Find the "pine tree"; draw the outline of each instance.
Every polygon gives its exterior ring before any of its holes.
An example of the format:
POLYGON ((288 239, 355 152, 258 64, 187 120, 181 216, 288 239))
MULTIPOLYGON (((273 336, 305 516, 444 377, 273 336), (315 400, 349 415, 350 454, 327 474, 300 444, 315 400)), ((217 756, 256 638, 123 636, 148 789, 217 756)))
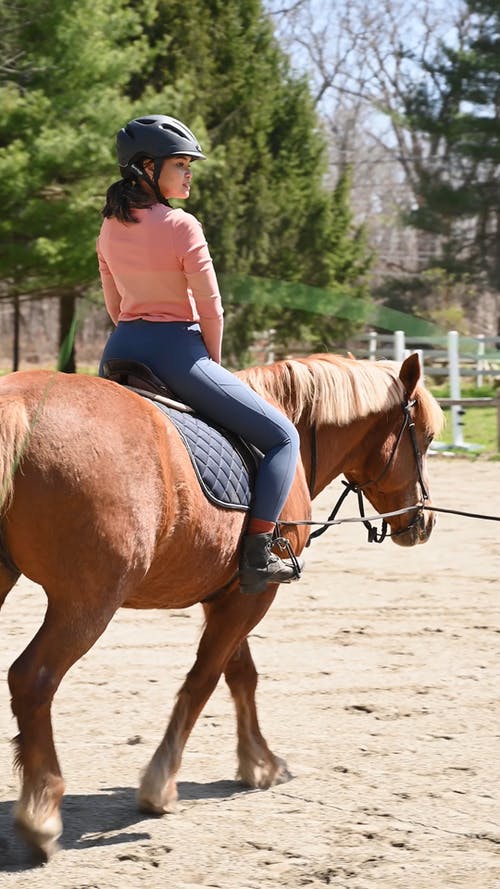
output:
MULTIPOLYGON (((278 45, 260 0, 129 0, 19 0, 12 6, 0 0, 12 28, 5 31, 0 51, 16 62, 0 74, 0 98, 3 110, 0 126, 0 193, 5 211, 1 221, 0 275, 10 298, 27 294, 50 295, 61 299, 61 346, 74 326, 76 299, 87 294, 96 281, 95 239, 105 191, 115 175, 114 134, 124 122, 139 114, 159 112, 179 117, 191 126, 210 155, 208 161, 196 165, 193 192, 187 208, 202 220, 223 287, 226 310, 225 358, 240 364, 255 331, 275 325, 283 342, 295 333, 312 343, 328 329, 329 338, 358 322, 346 319, 336 325, 338 289, 363 305, 366 293, 359 284, 368 253, 348 214, 348 185, 343 182, 333 194, 325 185, 325 144, 307 84, 291 75, 288 59, 278 45), (279 281, 315 285, 305 309, 301 294, 284 312, 277 287, 279 281), (251 283, 249 303, 239 302, 244 282, 251 283), (320 312, 330 313, 326 327, 320 312)), ((75 369, 71 351, 60 361, 65 370, 75 369)))
POLYGON ((151 78, 157 90, 171 77, 185 82, 184 99, 185 114, 195 128, 202 113, 207 132, 210 163, 197 166, 189 209, 202 220, 223 288, 226 307, 225 358, 240 362, 256 331, 272 327, 282 347, 297 337, 312 347, 320 342, 327 347, 362 322, 367 296, 362 280, 370 257, 361 232, 356 229, 348 211, 349 179, 343 180, 333 194, 325 185, 326 161, 324 136, 306 79, 291 75, 289 60, 277 42, 269 19, 263 14, 261 0, 194 0, 187 6, 177 0, 157 0, 157 17, 147 32, 156 60, 151 78), (345 306, 350 302, 360 303, 357 311, 345 306), (343 251, 341 261, 334 258, 338 247, 343 251), (339 305, 344 306, 344 318, 338 319, 339 305), (284 290, 291 307, 283 306, 284 290), (297 285, 313 285, 307 292, 297 285), (278 287, 281 281, 297 286, 278 287))
POLYGON ((496 0, 469 0, 468 5, 473 16, 473 29, 463 47, 443 46, 438 57, 413 92, 406 97, 406 117, 410 127, 426 135, 431 149, 430 160, 423 162, 419 169, 418 207, 410 218, 417 228, 436 234, 442 246, 441 264, 445 270, 459 277, 472 276, 500 292, 500 255, 498 249, 500 230, 500 198, 498 187, 500 168, 500 9, 496 0))
POLYGON ((3 210, 0 226, 0 274, 9 298, 29 295, 54 297, 60 301, 60 363, 63 370, 75 370, 72 331, 74 327, 76 301, 96 277, 95 241, 104 188, 115 163, 111 134, 131 112, 131 101, 122 95, 132 73, 147 60, 147 46, 141 39, 140 16, 120 0, 21 0, 12 6, 2 0, 0 11, 7 16, 1 50, 5 63, 0 75, 0 98, 2 109, 0 120, 0 198, 3 210))

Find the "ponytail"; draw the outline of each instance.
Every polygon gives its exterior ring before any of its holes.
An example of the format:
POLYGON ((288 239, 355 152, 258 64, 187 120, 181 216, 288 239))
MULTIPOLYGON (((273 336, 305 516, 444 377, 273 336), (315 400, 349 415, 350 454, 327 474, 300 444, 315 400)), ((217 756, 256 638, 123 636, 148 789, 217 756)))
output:
POLYGON ((102 217, 109 218, 115 217, 120 223, 135 223, 140 221, 133 214, 133 209, 141 209, 151 207, 155 201, 152 195, 148 194, 135 180, 122 178, 109 187, 106 196, 106 202, 102 210, 102 217))

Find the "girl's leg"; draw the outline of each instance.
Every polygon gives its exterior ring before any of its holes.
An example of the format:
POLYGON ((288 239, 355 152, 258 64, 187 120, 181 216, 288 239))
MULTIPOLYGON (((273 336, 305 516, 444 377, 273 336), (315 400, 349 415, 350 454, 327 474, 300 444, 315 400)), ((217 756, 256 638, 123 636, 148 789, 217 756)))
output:
POLYGON ((240 589, 246 593, 259 593, 264 591, 269 583, 289 582, 301 576, 302 560, 283 561, 271 551, 274 526, 285 502, 294 478, 299 450, 299 436, 294 426, 283 413, 268 403, 237 377, 210 359, 198 326, 185 323, 136 321, 120 323, 108 341, 102 361, 118 358, 142 361, 180 397, 202 415, 244 438, 263 452, 264 456, 257 475, 248 532, 243 541, 240 571, 240 589))
POLYGON ((181 398, 191 405, 195 410, 228 430, 240 435, 263 452, 264 456, 256 481, 252 516, 266 523, 276 522, 288 495, 295 473, 299 449, 299 436, 294 426, 283 413, 259 396, 236 376, 210 359, 204 345, 198 325, 190 325, 186 323, 137 321, 120 323, 111 336, 105 349, 102 361, 113 358, 127 358, 145 363, 181 398))

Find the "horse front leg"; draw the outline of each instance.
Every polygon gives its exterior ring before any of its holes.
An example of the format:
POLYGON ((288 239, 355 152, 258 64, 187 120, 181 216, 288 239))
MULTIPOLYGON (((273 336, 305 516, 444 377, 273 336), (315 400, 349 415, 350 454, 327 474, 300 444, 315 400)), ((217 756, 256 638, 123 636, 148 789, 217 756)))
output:
POLYGON ((180 690, 164 737, 143 774, 138 792, 138 805, 142 811, 157 814, 161 814, 173 811, 177 800, 176 778, 180 767, 184 748, 193 727, 202 709, 214 690, 223 672, 234 653, 250 631, 263 617, 274 598, 274 592, 267 592, 257 596, 245 596, 233 588, 218 599, 204 605, 206 621, 199 645, 195 662, 180 690))
POLYGON ((258 674, 252 657, 247 639, 244 639, 230 659, 225 670, 225 678, 233 699, 236 711, 238 744, 237 745, 238 765, 237 778, 250 787, 265 789, 278 784, 284 783, 291 778, 286 762, 273 754, 261 732, 257 714, 255 695, 257 686, 258 674))

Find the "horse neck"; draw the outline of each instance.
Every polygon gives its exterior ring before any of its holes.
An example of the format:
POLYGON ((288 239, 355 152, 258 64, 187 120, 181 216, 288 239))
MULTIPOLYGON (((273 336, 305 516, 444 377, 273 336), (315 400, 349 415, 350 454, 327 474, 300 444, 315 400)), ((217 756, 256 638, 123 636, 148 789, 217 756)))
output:
POLYGON ((301 442, 301 456, 312 500, 339 475, 356 469, 360 463, 363 442, 370 433, 376 422, 376 415, 369 415, 342 426, 333 424, 324 425, 317 427, 311 422, 301 420, 297 426, 301 442))

